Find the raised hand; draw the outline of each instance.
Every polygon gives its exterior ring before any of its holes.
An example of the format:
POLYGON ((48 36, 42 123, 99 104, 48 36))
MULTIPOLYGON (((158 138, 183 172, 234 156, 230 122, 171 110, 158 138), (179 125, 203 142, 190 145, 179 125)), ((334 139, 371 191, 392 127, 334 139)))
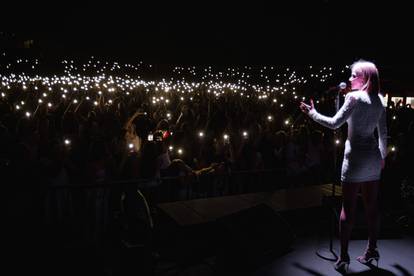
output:
POLYGON ((302 111, 303 112, 307 114, 313 109, 314 109, 314 104, 312 98, 310 101, 310 105, 307 104, 303 102, 300 103, 300 108, 302 111))

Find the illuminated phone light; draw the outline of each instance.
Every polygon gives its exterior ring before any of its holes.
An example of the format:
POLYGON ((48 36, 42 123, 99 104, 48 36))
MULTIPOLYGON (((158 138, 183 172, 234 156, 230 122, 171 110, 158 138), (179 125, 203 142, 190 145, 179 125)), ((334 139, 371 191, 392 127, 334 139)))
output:
POLYGON ((77 103, 79 102, 75 99, 74 98, 73 103, 77 104, 75 103, 77 103))
POLYGON ((94 105, 97 106, 98 106, 98 102, 96 101, 94 101, 94 105))
POLYGON ((203 137, 204 137, 204 133, 203 132, 199 132, 199 134, 198 134, 200 138, 203 137))
POLYGON ((228 140, 229 138, 230 137, 226 134, 223 135, 224 140, 228 140))
POLYGON ((135 146, 131 143, 129 143, 128 147, 129 149, 133 149, 134 147, 135 146))
POLYGON ((268 121, 272 121, 273 119, 273 117, 269 115, 268 118, 267 116, 268 121))
POLYGON ((392 146, 391 149, 392 152, 395 152, 396 150, 395 146, 392 146))
POLYGON ((183 150, 181 148, 177 150, 178 154, 181 155, 183 154, 183 150))
POLYGON ((70 145, 71 143, 72 142, 68 139, 65 139, 64 141, 65 145, 70 145))
POLYGON ((336 145, 339 145, 340 144, 340 140, 338 139, 336 139, 335 142, 336 145))
POLYGON ((282 104, 280 104, 280 107, 283 108, 285 106, 282 104))
POLYGON ((52 104, 49 102, 47 105, 49 108, 52 107, 52 104))
POLYGON ((244 138, 247 138, 248 137, 248 133, 245 131, 244 130, 242 134, 244 138))
POLYGON ((16 105, 16 109, 19 110, 20 110, 20 106, 18 105, 16 105))
POLYGON ((273 99, 273 102, 276 103, 277 103, 277 99, 273 99))
POLYGON ((1 93, 1 95, 3 98, 7 95, 5 93, 1 93))
POLYGON ((30 112, 26 112, 25 114, 27 118, 30 118, 31 117, 31 113, 30 112))
POLYGON ((63 98, 65 99, 66 97, 67 96, 63 94, 62 97, 63 98))
POLYGON ((21 101, 21 105, 24 105, 26 103, 23 101, 21 101))
POLYGON ((396 116, 393 116, 393 120, 396 120, 397 119, 396 116))
POLYGON ((289 125, 289 120, 285 120, 284 124, 285 122, 285 125, 289 125))
POLYGON ((173 151, 174 147, 173 146, 169 146, 169 150, 172 151, 173 151))

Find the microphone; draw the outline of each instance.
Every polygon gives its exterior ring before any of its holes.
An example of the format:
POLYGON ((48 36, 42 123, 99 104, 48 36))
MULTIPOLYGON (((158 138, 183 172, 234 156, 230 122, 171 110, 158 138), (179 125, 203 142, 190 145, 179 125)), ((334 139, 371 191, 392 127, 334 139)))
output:
POLYGON ((340 82, 338 85, 329 87, 328 90, 325 91, 326 93, 337 92, 344 90, 348 87, 347 86, 346 82, 340 82))
POLYGON ((347 87, 347 84, 345 82, 341 82, 337 87, 337 93, 335 99, 335 105, 336 113, 339 110, 343 103, 343 99, 344 100, 340 95, 342 91, 343 93, 347 87))
POLYGON ((347 88, 347 84, 345 82, 341 82, 338 86, 339 89, 343 90, 347 88))

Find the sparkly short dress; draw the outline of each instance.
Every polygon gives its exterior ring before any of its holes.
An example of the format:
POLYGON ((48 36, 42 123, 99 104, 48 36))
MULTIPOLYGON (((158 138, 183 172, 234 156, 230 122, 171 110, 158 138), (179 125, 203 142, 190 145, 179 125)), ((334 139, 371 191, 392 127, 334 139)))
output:
POLYGON ((334 117, 329 117, 319 114, 314 108, 309 112, 309 116, 316 122, 331 129, 337 129, 346 122, 348 123, 348 135, 345 143, 345 147, 341 173, 341 182, 360 182, 375 181, 380 179, 381 171, 381 160, 386 158, 387 140, 386 113, 383 96, 379 94, 370 94, 364 91, 355 91, 347 94, 344 103, 334 117), (375 135, 375 129, 377 129, 378 135, 378 140, 375 135))

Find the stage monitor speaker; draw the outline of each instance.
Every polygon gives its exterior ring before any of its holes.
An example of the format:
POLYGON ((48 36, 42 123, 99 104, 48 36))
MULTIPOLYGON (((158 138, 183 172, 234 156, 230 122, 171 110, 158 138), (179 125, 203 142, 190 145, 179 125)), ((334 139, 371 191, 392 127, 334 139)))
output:
POLYGON ((233 214, 217 219, 220 239, 222 247, 222 255, 227 259, 232 259, 240 265, 254 265, 260 262, 268 260, 281 255, 289 250, 295 238, 295 236, 290 226, 284 218, 270 207, 264 204, 260 204, 251 208, 245 209, 233 214))

